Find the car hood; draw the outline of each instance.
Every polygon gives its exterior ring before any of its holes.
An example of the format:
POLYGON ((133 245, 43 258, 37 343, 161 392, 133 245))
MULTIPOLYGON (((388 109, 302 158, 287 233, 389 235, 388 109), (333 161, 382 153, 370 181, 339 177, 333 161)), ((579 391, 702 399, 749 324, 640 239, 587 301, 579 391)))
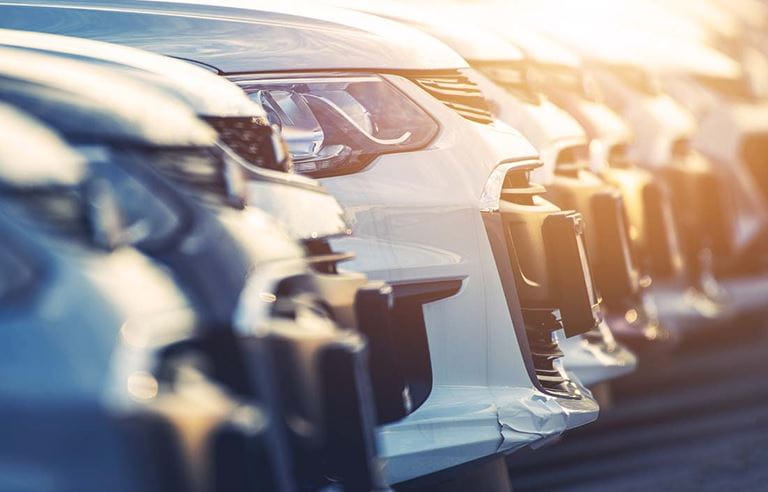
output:
POLYGON ((504 38, 492 31, 475 24, 454 5, 443 2, 439 5, 429 2, 416 3, 406 0, 330 0, 334 5, 372 14, 391 19, 413 26, 437 38, 455 50, 467 60, 484 61, 496 61, 519 60, 524 58, 522 51, 515 46, 505 41, 504 38))
POLYGON ((347 10, 307 3, 289 2, 279 5, 261 0, 249 2, 247 8, 237 1, 179 2, 162 2, 129 0, 117 2, 84 1, 0 3, 0 27, 71 35, 122 44, 204 64, 224 73, 294 70, 363 69, 396 70, 452 69, 466 67, 466 62, 449 47, 420 31, 376 17, 347 10))
POLYGON ((71 141, 86 142, 127 142, 153 146, 210 146, 216 142, 216 134, 183 104, 146 84, 137 82, 119 74, 88 63, 31 51, 0 47, 0 99, 20 107, 54 127, 71 141))
POLYGON ((556 101, 574 117, 585 130, 589 139, 599 139, 608 145, 612 145, 630 142, 633 138, 632 131, 621 116, 604 104, 576 96, 572 96, 556 101))
POLYGON ((556 65, 577 68, 581 65, 581 57, 574 52, 557 42, 537 32, 519 24, 516 24, 503 31, 504 38, 510 43, 516 45, 529 58, 541 64, 556 65))
MULTIPOLYGON (((248 98, 238 87, 207 69, 189 63, 125 46, 106 43, 80 38, 17 30, 0 29, 0 45, 42 52, 64 57, 81 60, 122 70, 130 75, 141 77, 156 87, 160 88, 189 105, 200 115, 222 117, 266 117, 264 110, 248 98)), ((31 18, 29 27, 33 27, 35 19, 31 18)))

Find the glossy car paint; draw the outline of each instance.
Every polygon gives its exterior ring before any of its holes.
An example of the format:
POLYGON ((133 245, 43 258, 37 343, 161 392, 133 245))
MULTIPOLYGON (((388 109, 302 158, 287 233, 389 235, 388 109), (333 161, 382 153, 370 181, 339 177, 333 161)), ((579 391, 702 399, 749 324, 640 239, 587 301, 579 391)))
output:
POLYGON ((700 47, 698 60, 702 62, 683 71, 669 67, 661 71, 664 89, 693 114, 699 124, 691 144, 717 167, 723 181, 728 184, 730 195, 727 204, 732 211, 734 243, 736 247, 733 253, 736 274, 729 274, 727 266, 718 278, 728 295, 729 307, 733 312, 763 314, 765 311, 759 300, 768 289, 768 283, 760 277, 765 263, 764 247, 768 221, 768 197, 765 186, 765 176, 761 171, 764 161, 748 162, 746 155, 747 139, 754 138, 764 142, 768 131, 768 101, 758 96, 747 100, 718 93, 694 79, 700 74, 734 80, 745 77, 735 64, 704 62, 713 59, 719 61, 723 58, 708 48, 700 47))
MULTIPOLYGON (((470 6, 465 8, 452 1, 442 5, 437 2, 428 2, 418 5, 400 0, 366 0, 359 2, 344 0, 334 0, 332 3, 383 16, 423 30, 447 44, 466 60, 485 62, 520 62, 528 56, 517 44, 506 39, 493 29, 487 29, 476 23, 479 19, 470 6), (474 22, 459 21, 461 14, 468 15, 474 22)), ((474 70, 472 76, 490 100, 498 117, 522 133, 538 151, 545 166, 531 172, 537 182, 546 184, 553 176, 555 159, 561 150, 571 146, 584 144, 586 139, 583 129, 564 111, 548 101, 540 105, 535 105, 511 96, 474 70)), ((525 47, 544 59, 569 64, 578 63, 578 59, 553 43, 544 43, 539 38, 525 47)))
MULTIPOLYGON (((482 74, 475 72, 475 79, 497 109, 499 118, 519 129, 540 152, 544 167, 532 173, 532 179, 544 184, 553 182, 556 163, 560 154, 568 149, 581 146, 586 146, 588 141, 584 130, 574 118, 563 109, 546 99, 537 104, 513 97, 482 74)), ((593 385, 603 381, 608 381, 632 372, 637 367, 637 360, 634 354, 624 346, 614 340, 607 323, 601 322, 600 330, 606 339, 607 346, 591 345, 577 337, 566 340, 564 336, 561 344, 566 357, 564 362, 567 368, 575 373, 584 384, 593 385)))
POLYGON ((495 105, 499 118, 519 129, 539 151, 544 166, 532 174, 535 180, 545 185, 553 180, 557 157, 566 149, 587 145, 587 140, 585 132, 575 119, 562 109, 550 101, 545 100, 538 104, 525 101, 511 96, 483 75, 478 73, 475 77, 481 87, 495 105))
MULTIPOLYGON (((437 138, 423 151, 381 156, 359 174, 322 180, 324 185, 347 208, 355 236, 334 243, 335 249, 359 253, 349 267, 365 271, 372 277, 391 281, 457 278, 464 280, 458 295, 425 306, 434 381, 433 392, 422 407, 401 422, 383 427, 379 433, 385 476, 391 483, 405 480, 498 452, 508 452, 595 419, 597 410, 593 399, 567 400, 547 396, 534 388, 525 367, 480 215, 479 200, 490 171, 504 161, 536 156, 535 150, 516 132, 502 126, 482 126, 467 122, 406 79, 394 74, 386 77, 442 124, 437 138)), ((210 65, 227 74, 315 69, 332 71, 372 69, 399 71, 465 67, 464 61, 452 51, 420 33, 363 15, 344 13, 336 25, 326 19, 337 11, 324 8, 318 19, 309 16, 312 8, 288 15, 271 8, 227 9, 216 6, 139 2, 89 5, 78 3, 28 9, 12 5, 0 8, 3 27, 25 28, 85 36, 129 45, 210 65), (108 32, 93 26, 110 25, 108 32), (417 43, 424 51, 412 49, 417 43)))
POLYGON ((127 451, 119 421, 122 412, 109 407, 110 398, 117 392, 130 401, 130 384, 143 374, 125 373, 113 377, 112 354, 121 342, 121 328, 128 322, 145 322, 186 312, 188 299, 160 265, 134 250, 125 249, 112 254, 94 253, 78 246, 36 235, 27 223, 23 229, 2 227, 5 237, 27 236, 20 246, 45 265, 46 283, 25 303, 3 311, 2 320, 6 333, 6 346, 14 353, 3 370, 2 413, 4 418, 3 473, 2 487, 12 489, 19 485, 13 481, 33 472, 30 483, 55 481, 59 486, 73 490, 103 490, 105 483, 114 481, 115 490, 147 490, 157 478, 147 477, 145 481, 129 467, 125 455, 127 451), (91 436, 74 449, 67 444, 83 439, 84 427, 91 436), (33 319, 34 311, 45 315, 33 319))
POLYGON ((515 130, 492 130, 473 123, 468 124, 441 103, 400 77, 389 75, 389 79, 443 124, 437 139, 423 152, 382 156, 360 174, 323 180, 325 185, 347 208, 355 234, 339 243, 338 249, 358 252, 350 267, 393 283, 418 279, 463 278, 462 290, 453 297, 424 306, 434 379, 433 391, 426 403, 403 421, 385 427, 380 434, 383 455, 389 458, 386 471, 394 482, 458 464, 468 457, 509 451, 592 419, 593 402, 558 400, 533 390, 522 360, 497 269, 478 207, 486 177, 496 165, 511 155, 533 157, 537 153, 515 130), (455 360, 468 361, 457 368, 455 360), (471 135, 475 145, 467 145, 471 135), (487 145, 489 137, 496 141, 487 145))
POLYGON ((174 2, 137 1, 103 2, 82 0, 51 3, 29 2, 4 2, 3 28, 61 33, 121 44, 196 62, 223 73, 266 71, 321 70, 331 68, 340 69, 419 70, 449 68, 462 65, 460 57, 437 41, 414 30, 405 30, 393 23, 388 23, 353 12, 308 2, 299 2, 283 5, 261 0, 248 3, 247 7, 238 1, 185 2, 182 9, 174 2), (391 40, 385 48, 381 43, 380 38, 391 40), (414 50, 412 46, 422 46, 421 50, 414 50), (290 50, 291 57, 284 56, 290 50))
MULTIPOLYGON (((215 143, 215 134, 186 107, 127 79, 85 63, 22 50, 2 48, 4 65, 0 68, 0 99, 27 110, 57 130, 70 142, 87 152, 90 162, 121 162, 125 153, 112 154, 107 147, 111 145, 158 147, 209 147, 215 143), (142 110, 132 103, 138 97, 144 98, 159 112, 155 115, 142 110), (111 95, 115 90, 120 93, 119 99, 111 95)), ((224 239, 227 234, 221 225, 193 204, 189 213, 192 225, 187 235, 173 237, 169 244, 144 248, 145 252, 169 266, 210 310, 211 316, 220 320, 229 320, 245 281, 247 253, 241 246, 224 239), (223 249, 230 253, 219 257, 211 254, 211 260, 220 262, 211 272, 205 273, 206 264, 188 268, 209 253, 223 249), (217 275, 218 284, 215 289, 209 286, 210 275, 217 275), (181 247, 189 239, 197 248, 181 247)), ((136 172, 152 175, 139 160, 134 167, 136 172)), ((269 242, 264 242, 264 250, 268 250, 269 242)), ((158 186, 168 186, 159 181, 158 186)))
POLYGON ((134 77, 145 78, 147 82, 164 91, 172 98, 180 99, 194 110, 198 115, 205 116, 235 117, 242 116, 265 116, 264 110, 248 99, 237 87, 227 83, 210 70, 179 60, 124 46, 72 37, 7 29, 0 29, 0 44, 11 47, 47 52, 104 66, 115 70, 131 72, 134 77))
MULTIPOLYGON (((551 180, 558 154, 564 149, 586 143, 586 137, 582 128, 570 115, 549 101, 536 104, 511 96, 476 70, 471 70, 471 76, 483 91, 498 117, 522 133, 539 152, 543 166, 531 172, 533 181, 545 183, 551 180)), ((526 56, 520 48, 492 31, 484 30, 467 23, 457 23, 453 17, 436 15, 427 7, 420 7, 401 2, 384 0, 353 3, 341 1, 340 4, 348 4, 352 7, 392 18, 420 28, 444 41, 465 58, 474 62, 492 63, 521 62, 526 56)), ((631 352, 615 344, 604 322, 601 329, 609 339, 613 349, 585 343, 580 336, 568 341, 562 331, 558 336, 565 356, 563 360, 564 367, 575 374, 583 384, 591 385, 618 377, 632 371, 636 366, 636 358, 631 352)), ((538 43, 536 52, 560 63, 575 63, 574 56, 545 43, 538 43)))

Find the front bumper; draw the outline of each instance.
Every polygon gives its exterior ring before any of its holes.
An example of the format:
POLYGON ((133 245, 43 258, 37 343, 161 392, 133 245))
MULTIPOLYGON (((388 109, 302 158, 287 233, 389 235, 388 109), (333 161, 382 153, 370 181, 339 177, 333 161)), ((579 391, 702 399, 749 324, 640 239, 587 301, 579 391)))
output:
POLYGON ((431 392, 421 406, 403 420, 380 428, 379 437, 386 479, 390 483, 404 481, 493 454, 507 452, 596 419, 598 407, 587 391, 578 402, 549 396, 534 388, 518 340, 480 211, 480 195, 493 168, 508 158, 530 158, 536 153, 516 131, 470 123, 403 78, 388 75, 389 79, 438 120, 442 128, 435 141, 423 151, 381 156, 358 174, 322 179, 324 187, 344 205, 353 229, 353 236, 332 241, 335 250, 355 252, 355 259, 345 266, 394 285, 460 280, 460 288, 448 297, 426 303, 421 309, 428 346, 432 379, 431 392), (531 423, 521 431, 516 419, 531 423))
POLYGON ((439 386, 434 389, 427 403, 399 424, 382 427, 378 437, 380 455, 385 457, 383 472, 389 483, 396 483, 457 465, 481 457, 497 454, 508 454, 527 446, 560 434, 565 430, 589 423, 597 417, 599 407, 587 389, 581 388, 586 397, 578 400, 558 399, 534 390, 523 388, 495 387, 439 386))

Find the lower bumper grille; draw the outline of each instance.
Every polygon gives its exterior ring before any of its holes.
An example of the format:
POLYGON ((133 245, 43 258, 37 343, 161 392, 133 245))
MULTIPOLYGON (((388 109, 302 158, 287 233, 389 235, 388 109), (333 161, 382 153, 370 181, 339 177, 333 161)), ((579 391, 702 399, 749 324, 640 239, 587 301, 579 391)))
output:
POLYGON ((564 356, 552 332, 536 329, 526 328, 535 375, 538 381, 544 389, 551 393, 561 396, 569 397, 573 396, 569 388, 572 384, 560 365, 557 361, 564 356))
POLYGON ((592 281, 581 232, 581 220, 578 214, 565 213, 539 196, 545 190, 528 183, 529 171, 539 165, 533 161, 510 164, 501 186, 498 210, 484 211, 484 221, 502 283, 519 344, 524 354, 531 379, 543 392, 562 397, 580 398, 578 388, 568 378, 559 361, 563 354, 553 333, 564 328, 568 335, 587 332, 597 326, 600 318, 598 312, 599 303, 592 289, 592 281))

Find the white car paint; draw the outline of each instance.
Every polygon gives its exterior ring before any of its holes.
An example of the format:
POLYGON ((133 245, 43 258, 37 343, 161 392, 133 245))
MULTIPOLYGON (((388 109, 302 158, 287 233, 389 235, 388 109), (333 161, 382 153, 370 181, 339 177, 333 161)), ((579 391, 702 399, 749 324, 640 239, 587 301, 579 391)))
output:
POLYGON ((582 401, 554 398, 532 388, 514 332, 500 279, 480 213, 481 193, 490 174, 503 160, 537 155, 535 149, 516 131, 502 124, 491 126, 470 123, 407 80, 395 75, 387 78, 439 121, 442 128, 436 140, 424 151, 380 156, 370 167, 354 175, 322 179, 323 185, 346 207, 353 229, 353 237, 337 241, 337 249, 355 251, 357 259, 349 263, 349 268, 366 272, 369 277, 391 281, 463 277, 464 285, 457 295, 424 306, 433 371, 433 391, 423 406, 402 421, 385 426, 380 434, 381 450, 386 459, 383 471, 391 483, 401 481, 498 452, 508 452, 594 420, 598 408, 588 395, 582 401))
MULTIPOLYGON (((569 114, 549 101, 536 105, 512 96, 477 71, 471 70, 472 79, 476 82, 490 102, 497 117, 523 134, 537 150, 544 165, 531 172, 532 180, 544 184, 550 182, 554 174, 555 162, 560 152, 566 148, 586 144, 586 137, 583 129, 569 114)), ((526 56, 520 48, 492 30, 484 30, 469 23, 459 23, 452 14, 451 4, 436 14, 431 8, 395 0, 367 0, 360 2, 351 2, 344 0, 334 0, 334 3, 382 15, 422 29, 445 42, 468 60, 497 61, 522 60, 526 56)), ((568 343, 563 343, 567 338, 560 332, 561 347, 564 354, 562 365, 587 386, 618 377, 632 371, 636 366, 636 359, 629 351, 617 345, 616 350, 610 352, 593 345, 584 351, 586 343, 581 337, 576 337, 568 343)), ((531 39, 531 45, 536 44, 538 55, 547 59, 568 64, 578 63, 578 58, 554 44, 543 42, 532 33, 527 33, 531 39)), ((607 326, 603 326, 603 331, 608 331, 607 326)))

